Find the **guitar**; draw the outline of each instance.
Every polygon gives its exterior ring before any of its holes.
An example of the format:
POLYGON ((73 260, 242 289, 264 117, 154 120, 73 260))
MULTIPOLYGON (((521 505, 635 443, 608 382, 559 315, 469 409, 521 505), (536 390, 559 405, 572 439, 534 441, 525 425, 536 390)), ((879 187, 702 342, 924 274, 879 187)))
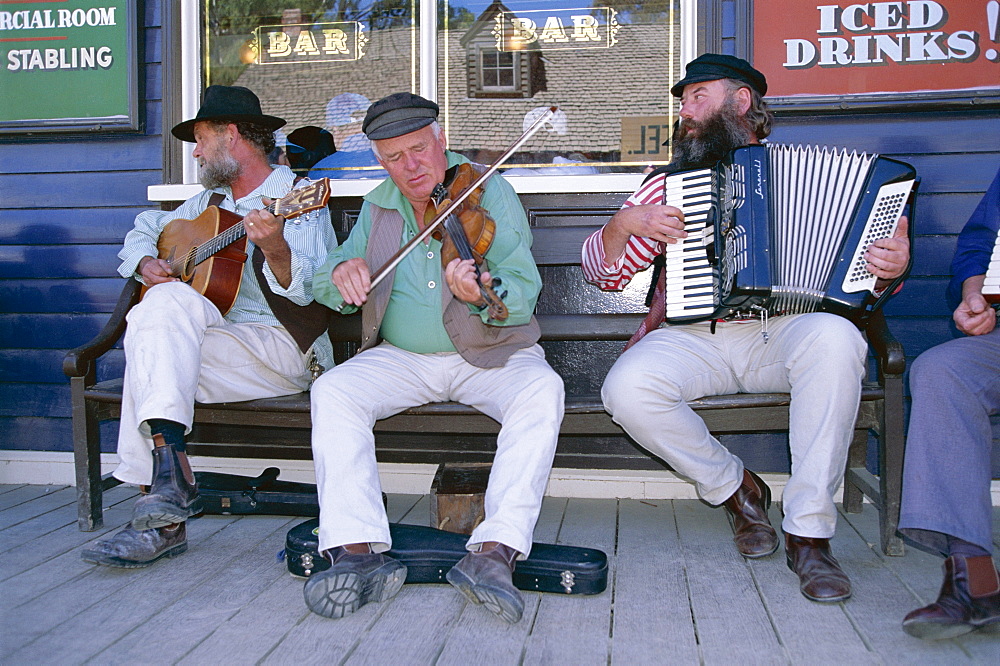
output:
MULTIPOLYGON (((167 224, 162 231, 157 242, 158 257, 171 265, 171 275, 187 283, 213 303, 224 316, 230 310, 239 292, 243 269, 247 258, 246 247, 246 233, 242 216, 215 206, 210 206, 195 219, 176 219, 167 224)), ((274 215, 290 219, 325 206, 330 196, 329 179, 323 178, 308 186, 294 190, 284 197, 274 201, 265 209, 274 215)), ((143 286, 140 298, 148 288, 143 286)))

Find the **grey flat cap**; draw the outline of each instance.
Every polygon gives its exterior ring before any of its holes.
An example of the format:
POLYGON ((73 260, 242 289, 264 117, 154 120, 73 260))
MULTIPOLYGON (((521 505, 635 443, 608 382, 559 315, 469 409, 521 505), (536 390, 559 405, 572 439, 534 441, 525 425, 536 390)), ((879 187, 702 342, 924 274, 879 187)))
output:
POLYGON ((390 94, 370 105, 362 125, 362 130, 370 140, 377 140, 397 137, 423 128, 436 120, 439 113, 439 105, 420 96, 406 92, 390 94))

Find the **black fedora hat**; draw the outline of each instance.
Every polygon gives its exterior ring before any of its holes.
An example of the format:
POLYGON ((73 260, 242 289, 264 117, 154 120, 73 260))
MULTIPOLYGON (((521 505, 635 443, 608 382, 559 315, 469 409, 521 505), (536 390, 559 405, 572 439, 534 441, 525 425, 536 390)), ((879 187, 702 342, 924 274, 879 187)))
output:
POLYGON ((234 122, 243 121, 250 122, 275 131, 285 125, 286 121, 280 118, 263 114, 259 99, 252 91, 244 87, 213 85, 206 89, 203 102, 195 118, 178 124, 172 128, 172 135, 183 141, 195 143, 193 131, 195 123, 206 120, 222 120, 234 122))

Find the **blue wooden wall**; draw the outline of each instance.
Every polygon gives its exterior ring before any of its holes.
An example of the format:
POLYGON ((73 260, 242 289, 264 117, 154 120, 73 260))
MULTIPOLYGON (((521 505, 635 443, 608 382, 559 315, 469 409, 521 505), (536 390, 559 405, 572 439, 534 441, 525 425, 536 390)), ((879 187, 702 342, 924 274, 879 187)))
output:
MULTIPOLYGON (((113 305, 122 282, 115 272, 119 247, 136 214, 149 207, 145 188, 162 182, 161 63, 160 2, 146 2, 144 20, 144 131, 137 135, 62 136, 36 139, 0 139, 0 448, 51 451, 71 451, 69 388, 60 366, 65 352, 95 336, 113 305)), ((914 164, 922 179, 916 221, 915 266, 904 290, 887 305, 891 328, 902 341, 909 357, 949 338, 950 315, 943 297, 955 239, 1000 165, 1000 118, 996 110, 959 110, 779 118, 772 141, 825 144, 879 152, 914 164)), ((98 368, 101 379, 120 374, 124 362, 120 350, 98 368)), ((113 448, 113 437, 104 437, 106 445, 113 448)))
MULTIPOLYGON (((60 135, 34 139, 0 139, 0 448, 71 451, 69 385, 60 365, 66 351, 91 339, 104 324, 122 286, 116 271, 118 250, 137 213, 149 207, 146 186, 162 183, 161 70, 160 2, 145 2, 142 35, 143 131, 138 134, 60 135)), ((99 371, 104 375, 121 371, 123 360, 120 352, 99 371)))

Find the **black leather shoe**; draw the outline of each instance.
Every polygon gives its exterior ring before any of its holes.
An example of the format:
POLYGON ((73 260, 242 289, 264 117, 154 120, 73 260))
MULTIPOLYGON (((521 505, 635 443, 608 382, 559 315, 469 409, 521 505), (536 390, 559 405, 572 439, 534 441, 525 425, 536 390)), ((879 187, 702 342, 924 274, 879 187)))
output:
POLYGON ((171 558, 179 556, 188 550, 185 525, 181 523, 173 529, 160 528, 140 531, 129 524, 116 534, 97 543, 83 550, 81 554, 82 560, 94 564, 122 568, 141 568, 149 566, 163 557, 171 558))
POLYGON ((179 453, 171 446, 165 444, 161 435, 155 435, 154 439, 153 460, 153 479, 149 494, 141 496, 136 502, 133 512, 132 525, 136 530, 145 530, 172 525, 183 522, 202 511, 202 502, 185 454, 179 453))
POLYGON ((336 548, 331 568, 312 575, 304 586, 305 603, 312 612, 328 618, 341 618, 354 612, 369 602, 380 602, 389 600, 399 591, 406 579, 407 569, 404 564, 382 553, 366 553, 360 554, 348 553, 342 548, 336 548))
POLYGON ((772 554, 777 550, 779 543, 776 532, 770 523, 767 513, 771 500, 770 489, 758 475, 744 468, 743 481, 735 493, 723 503, 734 534, 734 541, 740 554, 749 559, 761 558, 772 554))
POLYGON ((498 543, 494 548, 477 552, 468 552, 446 575, 447 581, 460 591, 474 604, 482 604, 509 623, 515 623, 522 617, 524 605, 523 598, 512 582, 512 576, 518 552, 503 544, 498 543))
POLYGON ((805 597, 815 602, 838 602, 848 599, 851 595, 850 581, 830 551, 829 539, 801 537, 793 534, 786 533, 786 559, 789 569, 798 575, 800 582, 800 590, 805 597))
POLYGON ((903 619, 902 628, 910 635, 924 639, 943 639, 956 637, 978 629, 1000 630, 1000 577, 992 558, 988 556, 973 557, 951 556, 944 561, 944 580, 937 602, 911 612, 903 619))

